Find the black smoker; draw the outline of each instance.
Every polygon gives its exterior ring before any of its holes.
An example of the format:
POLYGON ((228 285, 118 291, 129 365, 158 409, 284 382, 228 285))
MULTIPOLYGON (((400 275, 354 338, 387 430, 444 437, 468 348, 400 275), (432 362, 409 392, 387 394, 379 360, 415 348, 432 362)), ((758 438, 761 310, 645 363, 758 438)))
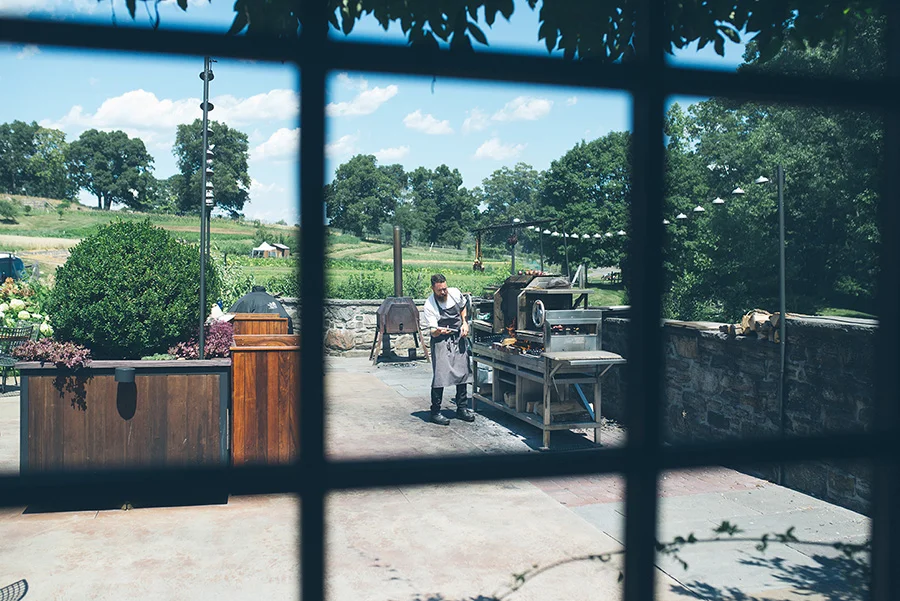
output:
POLYGON ((376 364, 380 353, 385 359, 397 356, 390 348, 390 334, 412 334, 416 346, 408 351, 408 359, 417 359, 417 349, 421 343, 426 361, 428 357, 428 350, 424 343, 419 330, 420 318, 419 311, 411 297, 403 297, 402 292, 402 254, 400 236, 400 228, 395 225, 393 235, 394 295, 385 299, 377 311, 377 330, 370 353, 370 359, 376 364), (381 349, 379 354, 379 342, 381 342, 381 349))

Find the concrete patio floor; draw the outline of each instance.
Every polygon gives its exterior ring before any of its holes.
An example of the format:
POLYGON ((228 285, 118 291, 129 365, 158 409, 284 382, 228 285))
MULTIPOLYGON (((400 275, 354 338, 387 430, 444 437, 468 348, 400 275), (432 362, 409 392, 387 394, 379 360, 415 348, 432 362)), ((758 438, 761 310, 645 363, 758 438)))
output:
MULTIPOLYGON (((621 550, 623 535, 623 481, 616 475, 343 492, 328 497, 328 598, 334 600, 430 600, 473 599, 503 591, 514 573, 568 557, 621 550)), ((30 586, 25 599, 298 599, 298 500, 285 496, 231 497, 225 505, 29 514, 22 508, 0 509, 0 587, 24 578, 30 586)), ((328 359, 328 454, 335 458, 498 453, 535 450, 540 444, 539 431, 494 410, 484 410, 473 425, 455 420, 446 428, 427 422, 429 365, 417 364, 371 366, 365 359, 328 359)), ((738 524, 748 537, 795 527, 794 535, 807 542, 862 542, 870 533, 867 517, 735 471, 718 468, 667 473, 661 482, 660 540, 682 535, 711 536, 711 529, 725 519, 738 524)), ((765 600, 769 599, 846 600, 864 597, 864 582, 848 571, 837 550, 804 544, 773 545, 763 554, 750 542, 725 541, 686 548, 687 571, 669 557, 659 557, 656 574, 658 599, 765 600)), ((620 599, 616 555, 610 563, 577 562, 542 574, 509 598, 543 600, 620 599)), ((18 396, 0 397, 0 471, 18 470, 18 396)), ((553 434, 552 448, 586 448, 593 445, 584 434, 562 432, 553 434)), ((622 444, 624 433, 612 423, 601 432, 604 445, 622 444)))

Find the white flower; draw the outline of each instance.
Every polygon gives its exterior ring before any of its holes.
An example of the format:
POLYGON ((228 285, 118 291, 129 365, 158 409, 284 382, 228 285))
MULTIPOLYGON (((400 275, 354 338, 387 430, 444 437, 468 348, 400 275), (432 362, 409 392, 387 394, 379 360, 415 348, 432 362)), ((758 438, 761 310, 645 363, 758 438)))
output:
POLYGON ((23 310, 17 314, 18 319, 23 320, 27 320, 31 318, 31 314, 27 311, 23 310))
POLYGON ((53 329, 49 324, 45 322, 40 325, 39 329, 41 334, 45 335, 46 336, 52 336, 53 334, 53 329))
POLYGON ((43 318, 43 317, 41 314, 37 313, 31 313, 31 318, 37 320, 39 320, 43 318))
POLYGON ((9 303, 9 308, 14 309, 12 310, 18 311, 22 310, 26 307, 25 302, 19 299, 11 299, 9 303))
POLYGON ((5 303, 0 303, 0 313, 4 313, 8 310, 10 309, 9 304, 4 302, 5 303))

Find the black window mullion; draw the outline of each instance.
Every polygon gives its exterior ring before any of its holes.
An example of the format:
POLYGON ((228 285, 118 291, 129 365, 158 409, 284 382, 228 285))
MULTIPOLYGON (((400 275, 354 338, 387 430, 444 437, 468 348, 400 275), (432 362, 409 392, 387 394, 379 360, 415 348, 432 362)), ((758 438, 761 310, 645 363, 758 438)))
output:
MULTIPOLYGON (((877 421, 890 434, 891 450, 879 461, 873 461, 874 472, 872 518, 872 542, 871 598, 875 601, 888 601, 895 598, 900 587, 900 528, 897 509, 900 499, 900 407, 897 402, 900 385, 900 321, 896 312, 900 306, 900 238, 896 234, 900 229, 900 193, 896 184, 896 175, 900 169, 900 100, 894 92, 892 108, 884 112, 884 138, 882 172, 882 192, 879 204, 880 250, 880 271, 877 290, 879 326, 877 337, 875 386, 877 421)), ((900 5, 896 2, 885 2, 887 22, 884 40, 886 56, 886 76, 894 79, 895 85, 900 75, 900 5)))
POLYGON ((296 477, 303 479, 303 493, 300 498, 300 577, 301 599, 305 601, 325 599, 325 503, 326 487, 324 391, 324 326, 325 218, 324 205, 326 117, 325 113, 327 64, 321 59, 328 55, 327 24, 324 0, 297 0, 298 10, 303 25, 300 38, 299 55, 301 103, 300 108, 300 240, 302 271, 300 318, 301 328, 300 376, 296 386, 301 387, 299 416, 300 448, 300 462, 296 477))
POLYGON ((661 222, 664 161, 663 132, 665 58, 664 54, 665 24, 664 10, 651 0, 637 1, 635 40, 637 60, 643 67, 633 98, 631 235, 626 282, 632 307, 632 319, 628 330, 627 397, 627 421, 625 523, 625 563, 624 600, 629 601, 650 601, 654 598, 655 584, 654 574, 657 521, 657 486, 661 457, 660 425, 662 368, 661 335, 662 227, 661 222))

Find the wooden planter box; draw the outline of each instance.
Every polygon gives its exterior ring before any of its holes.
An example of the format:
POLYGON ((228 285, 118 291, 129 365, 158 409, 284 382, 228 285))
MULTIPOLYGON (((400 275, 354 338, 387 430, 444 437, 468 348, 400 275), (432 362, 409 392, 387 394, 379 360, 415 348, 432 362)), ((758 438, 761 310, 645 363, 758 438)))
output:
MULTIPOLYGON (((20 465, 22 473, 81 469, 208 466, 228 464, 228 412, 230 393, 230 359, 213 359, 202 361, 94 361, 76 374, 34 362, 19 362, 16 367, 21 373, 20 420, 21 444, 20 465), (134 368, 133 382, 116 382, 116 368, 134 368)), ((128 380, 127 372, 119 372, 128 380)))

